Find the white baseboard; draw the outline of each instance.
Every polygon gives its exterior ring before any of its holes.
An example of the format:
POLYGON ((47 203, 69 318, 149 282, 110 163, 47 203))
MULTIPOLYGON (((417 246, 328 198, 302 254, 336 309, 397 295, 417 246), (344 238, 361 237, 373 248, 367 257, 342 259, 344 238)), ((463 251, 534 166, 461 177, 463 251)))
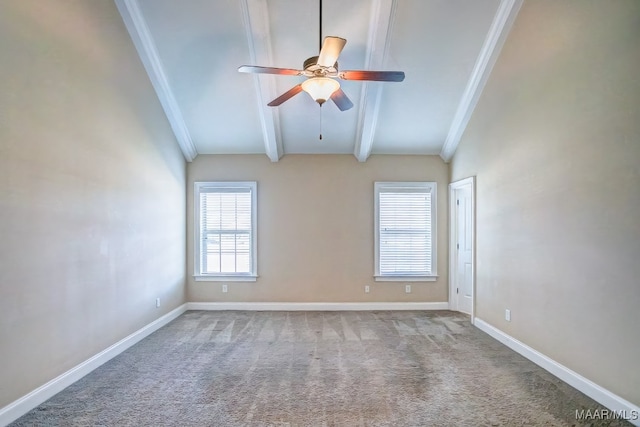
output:
POLYGON ((191 302, 187 304, 187 310, 236 310, 259 311, 375 311, 408 310, 448 310, 449 306, 448 302, 346 302, 342 303, 318 302, 209 302, 191 302))
POLYGON ((640 426, 640 407, 626 400, 562 365, 545 355, 530 347, 482 320, 476 317, 474 323, 476 327, 549 372, 555 376, 601 404, 610 410, 615 411, 620 411, 628 417, 633 419, 627 420, 636 426, 640 426))
POLYGON ((187 303, 175 309, 90 358, 71 369, 6 406, 0 409, 0 426, 5 426, 17 419, 100 366, 121 353, 182 314, 187 310, 187 303))

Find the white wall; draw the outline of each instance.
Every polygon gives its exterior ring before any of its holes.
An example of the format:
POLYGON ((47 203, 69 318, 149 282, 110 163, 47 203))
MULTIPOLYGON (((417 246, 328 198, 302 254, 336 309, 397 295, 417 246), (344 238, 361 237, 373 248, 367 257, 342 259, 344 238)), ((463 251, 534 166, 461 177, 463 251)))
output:
POLYGON ((640 26, 640 1, 622 0, 611 2, 573 0, 534 0, 524 4, 452 162, 452 180, 477 175, 477 271, 476 316, 637 406, 640 402, 640 226, 640 26), (504 310, 511 309, 512 322, 504 321, 504 310))
POLYGON ((0 244, 0 408, 40 386, 185 302, 185 162, 113 1, 43 1, 8 0, 0 3, 0 244), (161 297, 161 308, 155 309, 155 297, 161 297))
POLYGON ((363 164, 350 155, 288 155, 273 164, 265 155, 200 155, 188 167, 188 299, 194 302, 228 301, 257 302, 447 302, 447 288, 447 202, 448 166, 438 156, 405 156, 373 155, 363 164), (229 293, 221 293, 221 282, 194 282, 193 276, 193 181, 258 181, 258 280, 250 283, 234 282, 228 284, 229 293), (374 282, 374 181, 436 181, 438 185, 438 281, 413 283, 411 294, 405 294, 404 282, 374 282), (364 285, 370 285, 371 293, 364 294, 364 285))

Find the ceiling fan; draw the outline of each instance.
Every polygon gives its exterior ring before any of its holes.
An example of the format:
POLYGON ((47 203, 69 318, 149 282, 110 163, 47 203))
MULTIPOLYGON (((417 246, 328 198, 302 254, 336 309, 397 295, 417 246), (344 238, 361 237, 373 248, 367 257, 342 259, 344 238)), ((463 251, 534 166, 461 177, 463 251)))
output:
POLYGON ((357 70, 339 71, 337 60, 346 43, 346 39, 332 36, 327 36, 322 42, 322 0, 320 0, 320 51, 318 56, 312 56, 304 61, 302 70, 259 66, 245 65, 239 67, 237 71, 247 73, 270 74, 308 77, 305 81, 295 86, 269 103, 268 106, 276 107, 303 91, 307 92, 321 107, 330 98, 342 112, 353 107, 353 103, 340 87, 340 83, 335 79, 366 81, 399 82, 404 80, 405 74, 401 71, 373 71, 357 70))

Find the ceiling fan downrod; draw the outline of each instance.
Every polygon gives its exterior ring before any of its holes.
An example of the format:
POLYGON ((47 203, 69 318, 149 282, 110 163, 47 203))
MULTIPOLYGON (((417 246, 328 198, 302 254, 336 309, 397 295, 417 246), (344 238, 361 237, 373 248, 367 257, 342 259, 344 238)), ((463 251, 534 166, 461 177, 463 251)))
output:
MULTIPOLYGON (((321 53, 323 41, 322 36, 322 0, 319 0, 319 54, 321 53)), ((319 139, 321 142, 322 138, 322 102, 318 102, 320 108, 319 115, 319 139)))
POLYGON ((322 0, 319 0, 319 53, 322 49, 322 45, 323 41, 322 36, 322 0))

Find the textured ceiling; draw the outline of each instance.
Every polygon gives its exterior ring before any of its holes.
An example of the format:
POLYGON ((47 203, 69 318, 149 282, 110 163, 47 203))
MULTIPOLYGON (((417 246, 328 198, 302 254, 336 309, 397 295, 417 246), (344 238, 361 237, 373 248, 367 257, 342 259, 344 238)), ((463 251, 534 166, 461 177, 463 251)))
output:
POLYGON ((235 153, 265 153, 274 161, 290 153, 352 153, 363 162, 371 154, 440 154, 446 161, 451 157, 522 0, 323 0, 323 34, 344 37, 347 43, 339 59, 340 70, 371 69, 405 71, 406 79, 398 83, 338 81, 355 106, 342 113, 331 101, 320 108, 304 91, 278 107, 267 107, 267 103, 306 78, 295 76, 252 75, 237 72, 238 67, 245 64, 301 69, 304 59, 317 54, 319 45, 319 0, 115 0, 188 161, 198 154, 235 153), (323 140, 317 138, 322 128, 323 140))

